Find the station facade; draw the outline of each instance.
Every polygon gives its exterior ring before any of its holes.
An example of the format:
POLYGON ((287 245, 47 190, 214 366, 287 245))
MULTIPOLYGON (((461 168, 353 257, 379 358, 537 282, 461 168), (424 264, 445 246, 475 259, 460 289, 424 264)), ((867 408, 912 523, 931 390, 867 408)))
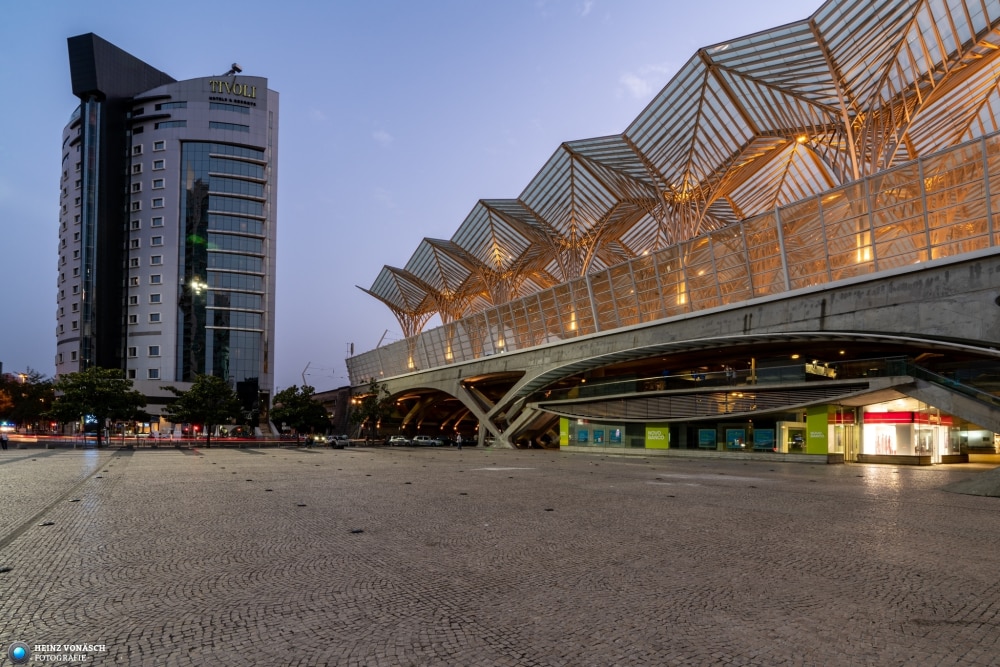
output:
POLYGON ((347 359, 352 384, 359 392, 373 379, 385 384, 397 404, 388 428, 478 433, 479 440, 514 446, 685 450, 707 452, 944 463, 978 450, 993 451, 1000 428, 1000 223, 1000 93, 995 72, 1000 63, 1000 1, 828 0, 804 20, 699 49, 622 134, 563 143, 516 199, 479 199, 450 239, 424 239, 403 267, 385 266, 367 292, 390 307, 406 338, 347 359))

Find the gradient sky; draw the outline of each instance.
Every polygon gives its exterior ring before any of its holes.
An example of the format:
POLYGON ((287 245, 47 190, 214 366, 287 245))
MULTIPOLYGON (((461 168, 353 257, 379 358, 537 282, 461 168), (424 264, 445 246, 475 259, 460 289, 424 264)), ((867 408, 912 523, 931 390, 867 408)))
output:
POLYGON ((820 6, 819 0, 699 0, 393 0, 134 2, 47 0, 23 2, 6 1, 0 26, 0 76, 6 100, 0 109, 0 360, 6 373, 32 369, 54 375, 58 218, 61 132, 79 101, 71 93, 66 39, 90 31, 179 80, 225 73, 236 61, 247 75, 264 76, 281 97, 278 193, 277 298, 275 357, 276 389, 306 382, 321 391, 348 384, 345 360, 352 342, 357 354, 402 337, 397 320, 385 306, 355 287, 369 288, 384 264, 403 268, 423 237, 450 239, 479 199, 516 198, 562 142, 621 133, 698 48, 808 17, 820 6))

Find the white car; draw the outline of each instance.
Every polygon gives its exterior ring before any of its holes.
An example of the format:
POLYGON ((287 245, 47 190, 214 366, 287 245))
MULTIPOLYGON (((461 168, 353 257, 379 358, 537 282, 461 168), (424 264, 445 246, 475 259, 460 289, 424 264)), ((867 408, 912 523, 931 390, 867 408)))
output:
POLYGON ((334 448, 342 448, 350 444, 349 438, 345 435, 330 435, 326 437, 326 444, 334 448))
POLYGON ((427 435, 417 435, 412 439, 412 444, 416 446, 439 446, 443 443, 434 437, 427 435))

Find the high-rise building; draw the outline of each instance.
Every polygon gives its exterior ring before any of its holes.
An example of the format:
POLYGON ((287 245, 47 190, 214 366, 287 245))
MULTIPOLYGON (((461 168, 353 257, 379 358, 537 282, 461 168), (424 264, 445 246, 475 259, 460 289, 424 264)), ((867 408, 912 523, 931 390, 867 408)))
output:
POLYGON ((184 388, 200 373, 226 378, 239 393, 248 411, 267 404, 273 388, 273 362, 279 97, 263 77, 244 76, 236 63, 225 74, 178 81, 95 35, 87 34, 68 39, 72 88, 80 103, 63 132, 57 286, 56 375, 92 367, 120 368, 148 398, 147 411, 156 416, 169 396, 161 386, 184 388))

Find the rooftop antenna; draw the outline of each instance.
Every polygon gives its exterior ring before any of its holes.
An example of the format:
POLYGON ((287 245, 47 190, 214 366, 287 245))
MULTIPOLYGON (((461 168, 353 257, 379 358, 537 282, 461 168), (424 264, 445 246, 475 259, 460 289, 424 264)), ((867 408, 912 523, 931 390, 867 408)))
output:
POLYGON ((238 63, 232 63, 231 69, 227 72, 222 76, 233 76, 242 72, 242 69, 238 63))

